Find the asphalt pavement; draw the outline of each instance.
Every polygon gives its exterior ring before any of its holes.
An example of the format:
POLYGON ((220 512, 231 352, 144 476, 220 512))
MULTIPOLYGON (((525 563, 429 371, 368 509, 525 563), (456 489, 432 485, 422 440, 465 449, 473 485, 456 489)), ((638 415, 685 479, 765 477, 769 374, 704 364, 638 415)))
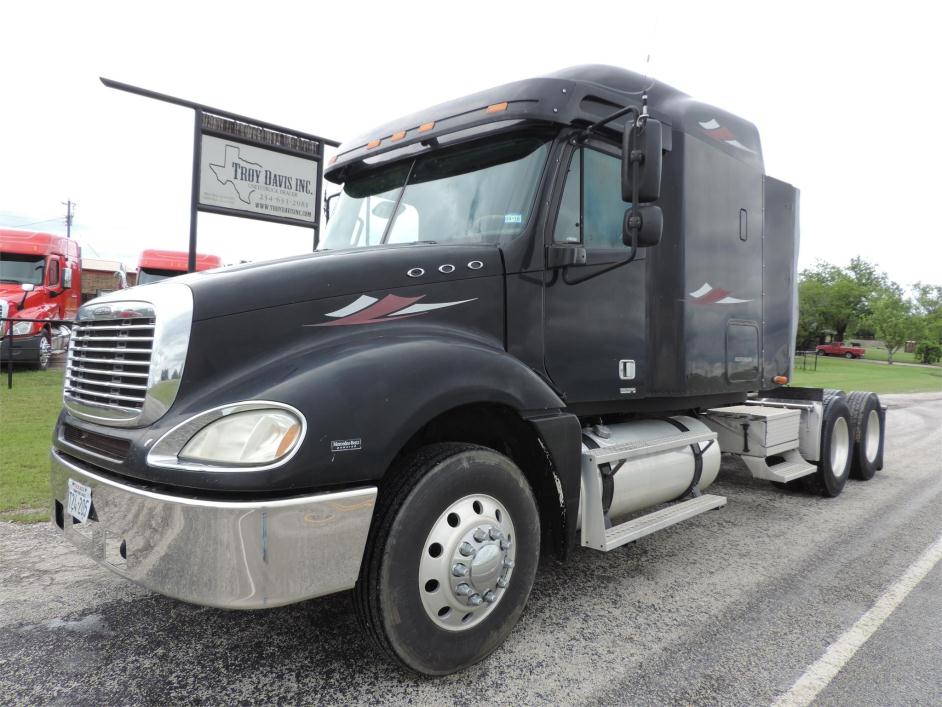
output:
MULTIPOLYGON (((525 614, 505 645, 484 662, 458 675, 432 680, 406 675, 375 652, 358 629, 348 593, 263 612, 224 611, 188 605, 138 588, 75 553, 49 525, 0 524, 0 703, 138 704, 201 703, 442 704, 662 704, 772 705, 942 534, 942 393, 882 396, 889 408, 885 467, 871 482, 850 482, 837 500, 784 491, 754 479, 733 459, 724 460, 724 471, 710 492, 728 496, 728 505, 607 554, 580 549, 568 564, 543 563, 525 614)), ((942 705, 942 562, 925 577, 817 696, 817 703, 831 705, 942 705)))

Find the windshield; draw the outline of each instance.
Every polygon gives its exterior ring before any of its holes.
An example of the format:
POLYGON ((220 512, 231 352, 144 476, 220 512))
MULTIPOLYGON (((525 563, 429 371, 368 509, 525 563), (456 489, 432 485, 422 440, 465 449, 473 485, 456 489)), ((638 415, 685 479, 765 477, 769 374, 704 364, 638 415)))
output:
POLYGON ((138 276, 137 284, 140 285, 153 283, 184 274, 180 271, 156 269, 140 269, 138 276))
POLYGON ((36 285, 42 285, 44 280, 44 271, 45 261, 43 257, 6 253, 1 253, 0 258, 0 282, 22 284, 30 283, 36 285))
POLYGON ((319 249, 335 249, 370 246, 386 243, 432 242, 441 243, 497 243, 512 239, 521 233, 528 219, 549 148, 549 138, 534 136, 517 136, 492 141, 457 151, 428 155, 349 182, 344 187, 319 249))

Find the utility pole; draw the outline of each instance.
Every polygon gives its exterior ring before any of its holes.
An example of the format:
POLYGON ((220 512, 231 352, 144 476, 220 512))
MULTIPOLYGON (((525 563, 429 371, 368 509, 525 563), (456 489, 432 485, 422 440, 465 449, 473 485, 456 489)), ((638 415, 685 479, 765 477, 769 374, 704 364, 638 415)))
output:
POLYGON ((66 224, 67 226, 67 238, 71 238, 71 228, 73 217, 73 212, 75 204, 69 200, 66 202, 61 202, 62 204, 67 206, 66 224))

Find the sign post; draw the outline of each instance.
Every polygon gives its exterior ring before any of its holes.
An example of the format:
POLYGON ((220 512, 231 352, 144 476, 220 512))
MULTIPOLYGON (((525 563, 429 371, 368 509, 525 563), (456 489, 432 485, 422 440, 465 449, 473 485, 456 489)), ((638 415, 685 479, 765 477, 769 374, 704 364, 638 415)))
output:
POLYGON ((193 109, 194 113, 194 134, 188 269, 195 272, 197 243, 197 219, 200 211, 311 228, 314 232, 313 249, 317 247, 319 238, 324 146, 338 147, 339 143, 328 139, 101 77, 105 86, 193 109))

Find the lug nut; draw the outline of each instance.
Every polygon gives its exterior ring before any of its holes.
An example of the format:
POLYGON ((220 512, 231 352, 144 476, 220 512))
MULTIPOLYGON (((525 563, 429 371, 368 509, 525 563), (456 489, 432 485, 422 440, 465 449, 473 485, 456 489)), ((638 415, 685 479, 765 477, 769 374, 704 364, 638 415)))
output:
POLYGON ((463 542, 459 549, 460 554, 467 557, 475 554, 475 548, 469 543, 463 542))
POLYGON ((487 532, 481 528, 477 528, 474 532, 473 537, 476 542, 483 542, 487 536, 487 532))
POLYGON ((502 532, 497 528, 491 528, 489 532, 489 536, 491 540, 497 540, 502 538, 503 536, 502 532))
POLYGON ((470 605, 474 606, 478 606, 482 604, 483 600, 480 594, 474 594, 469 597, 468 601, 470 605))
POLYGON ((496 601, 497 597, 494 591, 488 589, 483 596, 484 601, 488 603, 493 603, 496 601))
POLYGON ((509 569, 514 567, 514 562, 512 559, 508 558, 504 558, 503 562, 503 566, 509 569))
POLYGON ((462 583, 457 586, 455 590, 456 594, 460 596, 467 596, 472 593, 472 589, 470 585, 466 583, 462 583))
POLYGON ((500 544, 500 546, 501 550, 505 550, 509 549, 511 545, 511 541, 508 539, 501 539, 500 544))
POLYGON ((507 588, 509 581, 506 576, 502 576, 498 578, 496 583, 498 588, 507 588))
POLYGON ((453 566, 452 571, 453 575, 457 577, 464 577, 469 574, 469 570, 467 566, 461 563, 457 563, 453 566))

